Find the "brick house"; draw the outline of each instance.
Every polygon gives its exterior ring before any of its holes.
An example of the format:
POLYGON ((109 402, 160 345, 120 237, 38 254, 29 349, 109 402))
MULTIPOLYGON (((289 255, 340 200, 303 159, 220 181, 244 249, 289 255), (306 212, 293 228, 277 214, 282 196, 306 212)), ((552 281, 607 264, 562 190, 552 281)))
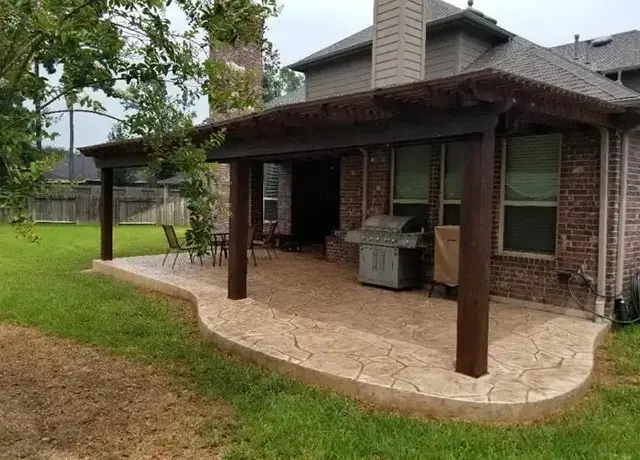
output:
MULTIPOLYGON (((442 224, 461 225, 458 336, 481 337, 462 346, 465 357, 486 348, 488 297, 585 316, 579 304, 604 314, 605 298, 596 296, 582 283, 568 282, 567 276, 580 270, 593 280, 597 291, 608 296, 624 296, 640 255, 640 133, 640 31, 549 49, 536 45, 498 26, 497 21, 472 7, 462 10, 441 0, 375 0, 373 25, 290 66, 305 74, 305 86, 259 112, 197 127, 196 133, 226 128, 226 144, 209 154, 209 160, 231 164, 232 248, 229 270, 229 297, 246 297, 246 272, 242 238, 247 222, 263 223, 265 208, 265 164, 278 173, 277 193, 271 188, 269 198, 276 203, 280 233, 301 235, 325 245, 327 260, 348 264, 357 262, 357 247, 344 241, 345 232, 360 227, 364 219, 376 214, 421 215, 427 232, 442 224)), ((135 140, 82 148, 107 173, 116 166, 145 164, 141 143, 135 140)), ((473 361, 461 372, 481 374, 473 361)), ((428 267, 432 256, 431 247, 425 252, 428 267)), ((107 245, 102 258, 112 256, 107 245)))

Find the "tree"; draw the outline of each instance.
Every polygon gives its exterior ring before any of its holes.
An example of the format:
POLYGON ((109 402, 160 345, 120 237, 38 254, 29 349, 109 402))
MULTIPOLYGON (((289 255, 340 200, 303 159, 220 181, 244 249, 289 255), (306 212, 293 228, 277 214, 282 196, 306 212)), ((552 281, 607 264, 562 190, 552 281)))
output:
MULTIPOLYGON (((76 113, 90 113, 120 120, 126 135, 142 137, 159 163, 171 162, 192 172, 197 159, 203 167, 202 145, 191 145, 189 135, 193 122, 188 109, 200 97, 207 97, 215 112, 220 113, 257 106, 258 97, 252 72, 206 59, 211 49, 239 44, 267 47, 263 35, 265 20, 278 11, 274 0, 175 0, 88 0, 0 0, 0 123, 3 128, 0 132, 0 206, 11 211, 13 224, 21 231, 29 234, 30 224, 26 210, 27 198, 41 191, 44 186, 43 173, 56 164, 48 158, 22 159, 25 147, 35 145, 39 139, 51 139, 56 135, 50 131, 52 118, 69 110, 69 105, 58 106, 59 101, 68 101, 76 113), (98 94, 138 107, 121 118, 108 113, 97 98, 98 94), (178 125, 172 125, 165 119, 167 100, 162 101, 149 91, 151 87, 163 94, 173 94, 172 102, 181 101, 174 109, 185 117, 178 125), (186 18, 186 31, 175 31, 168 12, 179 8, 186 18), (166 146, 178 149, 179 154, 167 155, 166 146), (36 101, 40 110, 33 109, 36 101), (40 64, 46 72, 42 75, 40 64)), ((209 148, 217 147, 225 139, 217 134, 205 143, 209 148)))
POLYGON ((301 87, 304 81, 303 75, 290 69, 280 67, 280 61, 276 51, 269 50, 264 53, 264 59, 262 85, 262 90, 263 102, 267 103, 277 98, 294 91, 301 87))

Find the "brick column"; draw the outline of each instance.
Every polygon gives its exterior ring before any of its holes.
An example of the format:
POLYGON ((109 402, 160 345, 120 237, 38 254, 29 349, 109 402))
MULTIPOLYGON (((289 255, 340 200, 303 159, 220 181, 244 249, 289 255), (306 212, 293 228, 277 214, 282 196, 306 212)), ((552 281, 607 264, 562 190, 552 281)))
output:
POLYGON ((263 164, 260 162, 252 162, 250 166, 249 189, 249 221, 251 225, 257 225, 257 234, 260 235, 263 230, 263 164))
POLYGON ((291 225, 292 185, 292 173, 293 167, 291 161, 287 161, 282 163, 280 168, 278 190, 278 233, 286 235, 291 234, 291 225))

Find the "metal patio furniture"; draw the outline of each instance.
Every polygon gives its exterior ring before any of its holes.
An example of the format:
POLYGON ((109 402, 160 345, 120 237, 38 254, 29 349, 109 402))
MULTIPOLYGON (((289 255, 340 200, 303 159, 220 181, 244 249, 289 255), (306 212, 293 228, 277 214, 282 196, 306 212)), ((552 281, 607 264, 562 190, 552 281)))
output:
POLYGON ((257 225, 254 224, 249 227, 248 231, 247 240, 247 250, 251 250, 251 257, 253 258, 254 266, 257 267, 257 262, 254 248, 255 246, 255 240, 257 229, 257 225))
POLYGON ((215 267, 215 261, 217 256, 219 256, 219 265, 223 264, 222 263, 222 257, 224 253, 225 259, 228 258, 228 232, 216 232, 212 234, 212 238, 211 245, 213 260, 213 264, 215 267))
POLYGON ((180 241, 176 234, 174 227, 171 225, 162 225, 169 247, 166 254, 162 264, 164 266, 169 255, 172 251, 176 251, 176 255, 172 265, 172 270, 174 270, 179 254, 183 252, 188 252, 191 263, 193 263, 194 252, 197 248, 193 246, 183 246, 180 241))
POLYGON ((268 255, 270 260, 272 259, 270 251, 272 250, 274 257, 278 258, 275 249, 275 244, 276 240, 275 233, 278 225, 277 221, 269 224, 266 234, 263 239, 259 240, 254 240, 253 243, 254 246, 261 247, 265 249, 268 255))

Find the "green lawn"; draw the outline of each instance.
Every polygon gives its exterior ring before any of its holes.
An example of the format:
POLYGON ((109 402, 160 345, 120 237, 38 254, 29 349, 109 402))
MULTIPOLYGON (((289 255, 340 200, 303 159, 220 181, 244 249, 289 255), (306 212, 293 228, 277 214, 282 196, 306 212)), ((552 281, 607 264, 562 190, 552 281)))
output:
MULTIPOLYGON (((177 381, 205 396, 227 400, 235 410, 238 424, 232 427, 202 426, 201 435, 213 442, 221 442, 220 430, 230 430, 231 459, 361 459, 635 459, 640 457, 640 327, 631 328, 615 334, 609 350, 607 378, 597 385, 586 401, 563 416, 547 422, 518 426, 491 426, 473 423, 422 420, 361 408, 351 400, 309 387, 278 375, 261 371, 218 352, 212 345, 202 340, 178 303, 143 294, 129 286, 96 276, 80 273, 99 252, 99 229, 95 227, 39 226, 36 232, 42 236, 41 244, 31 244, 16 238, 9 227, 0 226, 0 321, 37 327, 46 332, 102 347, 135 360, 153 364, 177 376, 177 381)), ((115 230, 116 256, 161 252, 165 245, 159 228, 122 227, 115 230)))

